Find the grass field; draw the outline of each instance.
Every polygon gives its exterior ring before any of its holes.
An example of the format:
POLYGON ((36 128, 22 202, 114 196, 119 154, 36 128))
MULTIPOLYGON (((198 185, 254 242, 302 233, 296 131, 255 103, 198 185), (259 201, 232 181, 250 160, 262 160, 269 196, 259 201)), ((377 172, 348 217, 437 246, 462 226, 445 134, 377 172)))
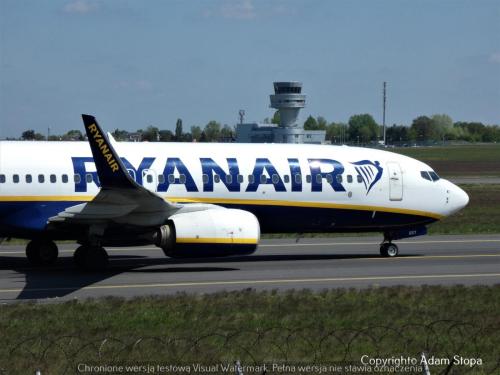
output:
POLYGON ((399 148, 388 150, 398 153, 420 160, 430 165, 442 176, 500 176, 500 144, 483 144, 479 145, 450 146, 442 147, 419 147, 399 148))
MULTIPOLYGON (((243 365, 282 364, 315 364, 350 363, 360 365, 361 355, 384 358, 404 356, 418 357, 422 351, 437 358, 450 358, 455 355, 482 360, 482 366, 453 366, 451 373, 499 374, 500 367, 500 286, 457 287, 399 287, 362 290, 330 290, 318 293, 295 291, 283 293, 247 291, 194 296, 180 295, 170 297, 137 299, 130 301, 111 299, 39 305, 21 304, 0 306, 0 367, 8 374, 33 374, 37 367, 45 374, 74 374, 78 364, 99 365, 123 364, 163 365, 232 363, 239 358, 243 365)), ((447 366, 431 366, 431 374, 437 374, 447 366)), ((282 372, 268 370, 268 374, 299 372, 282 372)))

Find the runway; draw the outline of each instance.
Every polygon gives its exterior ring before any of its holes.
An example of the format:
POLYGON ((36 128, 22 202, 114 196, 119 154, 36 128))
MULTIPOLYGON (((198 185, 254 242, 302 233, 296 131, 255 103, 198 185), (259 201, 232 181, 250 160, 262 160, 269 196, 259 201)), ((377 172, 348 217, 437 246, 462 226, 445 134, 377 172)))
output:
POLYGON ((40 269, 29 266, 24 255, 24 245, 0 245, 0 301, 4 303, 26 300, 60 301, 93 297, 113 296, 130 297, 182 292, 191 293, 208 293, 226 290, 239 290, 248 288, 273 290, 304 289, 321 290, 327 288, 360 288, 397 285, 410 285, 495 284, 500 283, 500 235, 481 235, 477 236, 433 236, 397 241, 400 251, 399 258, 381 258, 378 253, 380 237, 343 237, 327 238, 263 240, 256 253, 250 256, 225 258, 181 260, 166 258, 160 249, 151 247, 109 248, 110 266, 109 271, 98 273, 87 273, 76 270, 71 259, 76 245, 70 244, 60 245, 60 258, 55 266, 40 269))

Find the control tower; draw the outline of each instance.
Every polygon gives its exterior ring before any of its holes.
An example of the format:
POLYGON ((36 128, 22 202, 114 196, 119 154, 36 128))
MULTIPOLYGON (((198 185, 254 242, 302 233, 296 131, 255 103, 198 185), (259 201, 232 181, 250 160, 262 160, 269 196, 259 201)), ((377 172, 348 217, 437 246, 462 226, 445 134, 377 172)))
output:
POLYGON ((302 88, 302 82, 290 81, 288 82, 274 82, 274 95, 270 95, 270 107, 278 110, 280 115, 280 127, 301 127, 297 121, 300 109, 305 107, 305 95, 301 94, 302 88))
POLYGON ((274 82, 274 94, 270 96, 270 107, 279 111, 280 121, 278 125, 267 122, 263 123, 244 123, 241 119, 236 129, 236 142, 243 143, 296 143, 319 144, 324 143, 326 132, 325 130, 304 130, 303 125, 298 122, 298 116, 301 108, 305 108, 305 95, 302 94, 302 83, 294 81, 288 81, 284 82, 274 82))

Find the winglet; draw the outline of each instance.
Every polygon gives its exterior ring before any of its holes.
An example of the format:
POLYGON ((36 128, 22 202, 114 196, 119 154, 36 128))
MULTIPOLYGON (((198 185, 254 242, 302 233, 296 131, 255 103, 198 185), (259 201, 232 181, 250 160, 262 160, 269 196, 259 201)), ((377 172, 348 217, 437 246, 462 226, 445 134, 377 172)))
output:
POLYGON ((91 149, 99 178, 102 188, 136 188, 141 187, 131 177, 124 165, 105 134, 93 116, 82 114, 82 118, 84 123, 87 136, 91 149))

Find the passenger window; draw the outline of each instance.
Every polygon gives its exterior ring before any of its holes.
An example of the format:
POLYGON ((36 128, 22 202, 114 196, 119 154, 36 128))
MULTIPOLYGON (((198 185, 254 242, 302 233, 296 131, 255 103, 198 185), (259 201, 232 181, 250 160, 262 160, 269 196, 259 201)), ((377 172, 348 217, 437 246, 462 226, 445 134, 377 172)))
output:
POLYGON ((168 175, 168 180, 169 184, 173 184, 175 182, 175 178, 173 174, 169 174, 171 175, 168 175))
POLYGON ((0 183, 5 183, 6 179, 6 178, 4 174, 0 174, 0 183))
POLYGON ((343 180, 342 175, 338 175, 337 174, 336 179, 338 183, 342 183, 343 180))
POLYGON ((203 174, 202 177, 202 182, 205 184, 207 184, 209 180, 209 178, 207 174, 203 174))
POLYGON ((186 182, 186 176, 184 174, 180 174, 179 178, 179 182, 182 184, 185 184, 186 182))
POLYGON ((363 182, 362 177, 361 175, 357 175, 357 181, 358 183, 362 183, 363 182))
POLYGON ((31 174, 29 174, 25 176, 25 179, 26 183, 32 183, 32 178, 31 174))
POLYGON ((43 174, 39 174, 38 177, 38 182, 40 183, 44 183, 45 179, 43 174))
POLYGON ((18 174, 14 174, 13 177, 13 182, 15 183, 19 183, 19 176, 18 174))
POLYGON ((273 174, 272 177, 272 183, 276 185, 277 184, 279 183, 279 179, 280 180, 278 175, 277 174, 273 174))
POLYGON ((165 182, 165 178, 163 174, 159 174, 158 177, 158 181, 161 185, 162 184, 165 182))
POLYGON ((148 184, 149 183, 153 183, 153 176, 150 174, 148 174, 146 178, 148 184))
POLYGON ((237 175, 237 179, 238 183, 243 183, 244 178, 243 177, 242 175, 237 175))
POLYGON ((86 182, 88 183, 92 183, 93 179, 92 176, 93 175, 89 173, 87 174, 86 175, 86 182))
POLYGON ((226 175, 225 179, 227 184, 231 184, 232 182, 232 175, 226 175))
POLYGON ((427 171, 421 171, 420 173, 422 178, 423 178, 429 181, 433 181, 432 180, 427 171))
POLYGON ((265 184, 267 181, 267 177, 264 175, 260 175, 260 182, 261 184, 265 184))
POLYGON ((75 174, 74 177, 74 181, 75 183, 79 183, 81 182, 81 178, 80 174, 75 174))
POLYGON ((306 181, 307 183, 311 183, 312 179, 311 175, 306 175, 306 181))
POLYGON ((353 181, 353 179, 352 175, 347 175, 347 181, 348 183, 352 183, 353 181))
POLYGON ((302 178, 301 174, 296 174, 294 178, 295 178, 295 183, 297 184, 301 184, 302 180, 302 178))
POLYGON ((429 174, 433 181, 437 181, 441 178, 433 171, 429 171, 429 174))
POLYGON ((220 181, 220 176, 216 174, 214 176, 214 181, 215 183, 219 183, 220 181))
POLYGON ((284 175, 284 181, 285 183, 289 183, 290 181, 290 176, 288 175, 284 175))
POLYGON ((255 179, 253 175, 248 175, 248 180, 249 184, 253 184, 255 181, 255 179))
POLYGON ((50 182, 52 183, 56 183, 56 176, 57 175, 51 174, 49 178, 50 178, 50 182))
POLYGON ((63 174, 61 177, 62 182, 64 183, 68 183, 68 176, 67 174, 63 174))
POLYGON ((332 174, 327 174, 326 179, 329 184, 331 184, 333 182, 333 178, 332 174))

